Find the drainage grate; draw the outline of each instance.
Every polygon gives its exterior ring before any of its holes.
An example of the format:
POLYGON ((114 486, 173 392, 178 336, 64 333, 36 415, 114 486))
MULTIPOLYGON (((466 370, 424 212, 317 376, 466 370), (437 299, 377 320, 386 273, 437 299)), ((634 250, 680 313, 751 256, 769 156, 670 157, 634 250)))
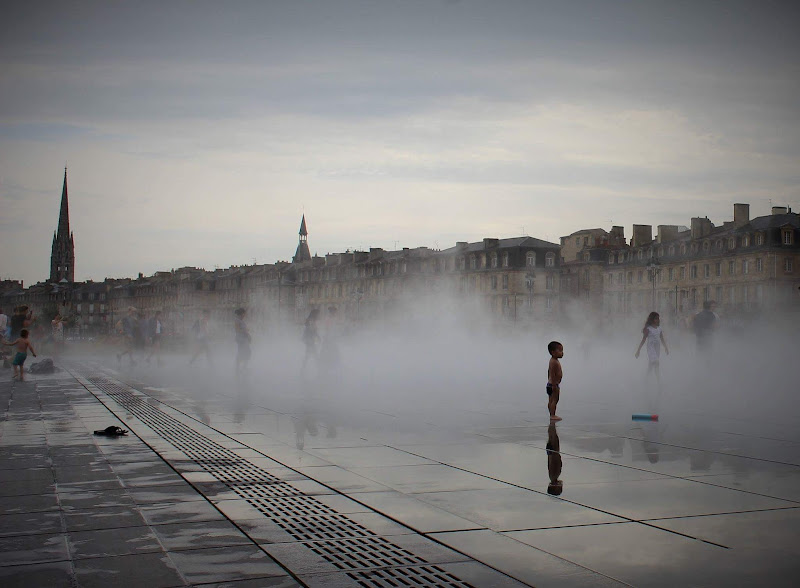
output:
POLYGON ((289 484, 254 465, 223 446, 208 439, 185 424, 154 406, 154 400, 135 389, 104 377, 94 376, 80 370, 92 385, 107 395, 236 494, 245 500, 288 534, 336 568, 347 571, 347 576, 363 587, 395 587, 402 586, 472 588, 469 584, 370 530, 310 496, 304 494, 289 484))

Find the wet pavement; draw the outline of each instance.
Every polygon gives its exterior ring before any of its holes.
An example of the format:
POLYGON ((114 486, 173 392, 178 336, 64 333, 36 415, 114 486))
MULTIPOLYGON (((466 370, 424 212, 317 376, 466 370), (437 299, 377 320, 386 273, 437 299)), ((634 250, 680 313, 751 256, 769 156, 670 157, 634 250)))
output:
POLYGON ((338 399, 246 381, 234 383, 202 369, 189 376, 168 376, 73 359, 58 374, 0 384, 0 582, 4 586, 400 586, 795 586, 800 568, 800 434, 796 414, 777 414, 769 427, 721 418, 712 423, 688 414, 668 414, 659 422, 632 423, 612 406, 587 405, 552 428, 536 414, 489 399, 472 399, 446 410, 424 402, 410 403, 379 398, 338 399), (116 424, 131 432, 123 438, 93 436, 92 431, 116 424))

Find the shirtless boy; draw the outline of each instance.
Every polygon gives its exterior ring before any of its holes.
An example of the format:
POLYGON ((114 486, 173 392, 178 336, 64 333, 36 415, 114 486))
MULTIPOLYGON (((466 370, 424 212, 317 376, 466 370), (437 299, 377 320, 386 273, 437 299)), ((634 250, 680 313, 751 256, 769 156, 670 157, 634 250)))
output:
POLYGON ((551 341, 548 345, 548 351, 551 356, 548 367, 548 379, 546 387, 546 391, 548 396, 548 410, 550 414, 550 421, 555 422, 563 419, 555 414, 560 395, 560 385, 563 375, 562 368, 559 359, 563 357, 564 353, 562 344, 556 341, 551 341))
POLYGON ((7 345, 15 347, 16 353, 12 363, 14 370, 13 378, 19 377, 19 381, 24 381, 24 363, 27 357, 28 349, 34 357, 37 357, 34 349, 28 337, 29 333, 27 329, 21 329, 19 338, 11 342, 4 343, 7 345))

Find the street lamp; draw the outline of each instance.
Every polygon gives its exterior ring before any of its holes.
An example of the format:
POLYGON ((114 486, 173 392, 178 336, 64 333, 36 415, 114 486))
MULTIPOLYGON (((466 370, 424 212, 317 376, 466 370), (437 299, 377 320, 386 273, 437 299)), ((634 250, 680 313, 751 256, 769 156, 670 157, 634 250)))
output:
POLYGON ((647 267, 652 284, 652 295, 651 306, 654 311, 656 307, 656 296, 655 292, 656 284, 656 276, 660 273, 661 269, 661 265, 656 257, 652 257, 647 267))

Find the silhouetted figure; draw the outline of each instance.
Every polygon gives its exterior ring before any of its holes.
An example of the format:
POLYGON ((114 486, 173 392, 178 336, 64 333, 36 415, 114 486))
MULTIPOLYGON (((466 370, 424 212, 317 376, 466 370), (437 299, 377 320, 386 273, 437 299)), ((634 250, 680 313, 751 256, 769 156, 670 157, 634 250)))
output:
POLYGON ((305 370, 309 359, 313 357, 316 361, 318 354, 318 347, 320 339, 318 324, 319 314, 319 309, 312 309, 305 322, 302 337, 303 342, 305 346, 305 354, 303 362, 303 370, 305 370))
POLYGON ((698 353, 704 354, 709 352, 712 344, 712 338, 718 322, 718 317, 714 311, 716 307, 716 302, 712 300, 703 302, 703 310, 695 315, 692 326, 696 337, 698 353))
POLYGON ((561 495, 563 488, 563 482, 559 477, 562 471, 562 459, 560 453, 560 441, 557 432, 555 422, 551 422, 548 428, 548 440, 546 446, 547 459, 549 482, 547 489, 548 494, 556 496, 561 495))
POLYGON ((203 353, 206 357, 207 364, 211 364, 211 353, 209 343, 209 322, 210 312, 207 310, 203 310, 199 319, 193 324, 192 329, 194 340, 194 352, 190 360, 189 365, 193 364, 197 357, 203 353))
POLYGON ((244 319, 247 311, 243 308, 240 308, 235 311, 234 325, 235 335, 235 340, 237 344, 236 368, 237 377, 247 365, 251 356, 251 337, 246 323, 244 319))

